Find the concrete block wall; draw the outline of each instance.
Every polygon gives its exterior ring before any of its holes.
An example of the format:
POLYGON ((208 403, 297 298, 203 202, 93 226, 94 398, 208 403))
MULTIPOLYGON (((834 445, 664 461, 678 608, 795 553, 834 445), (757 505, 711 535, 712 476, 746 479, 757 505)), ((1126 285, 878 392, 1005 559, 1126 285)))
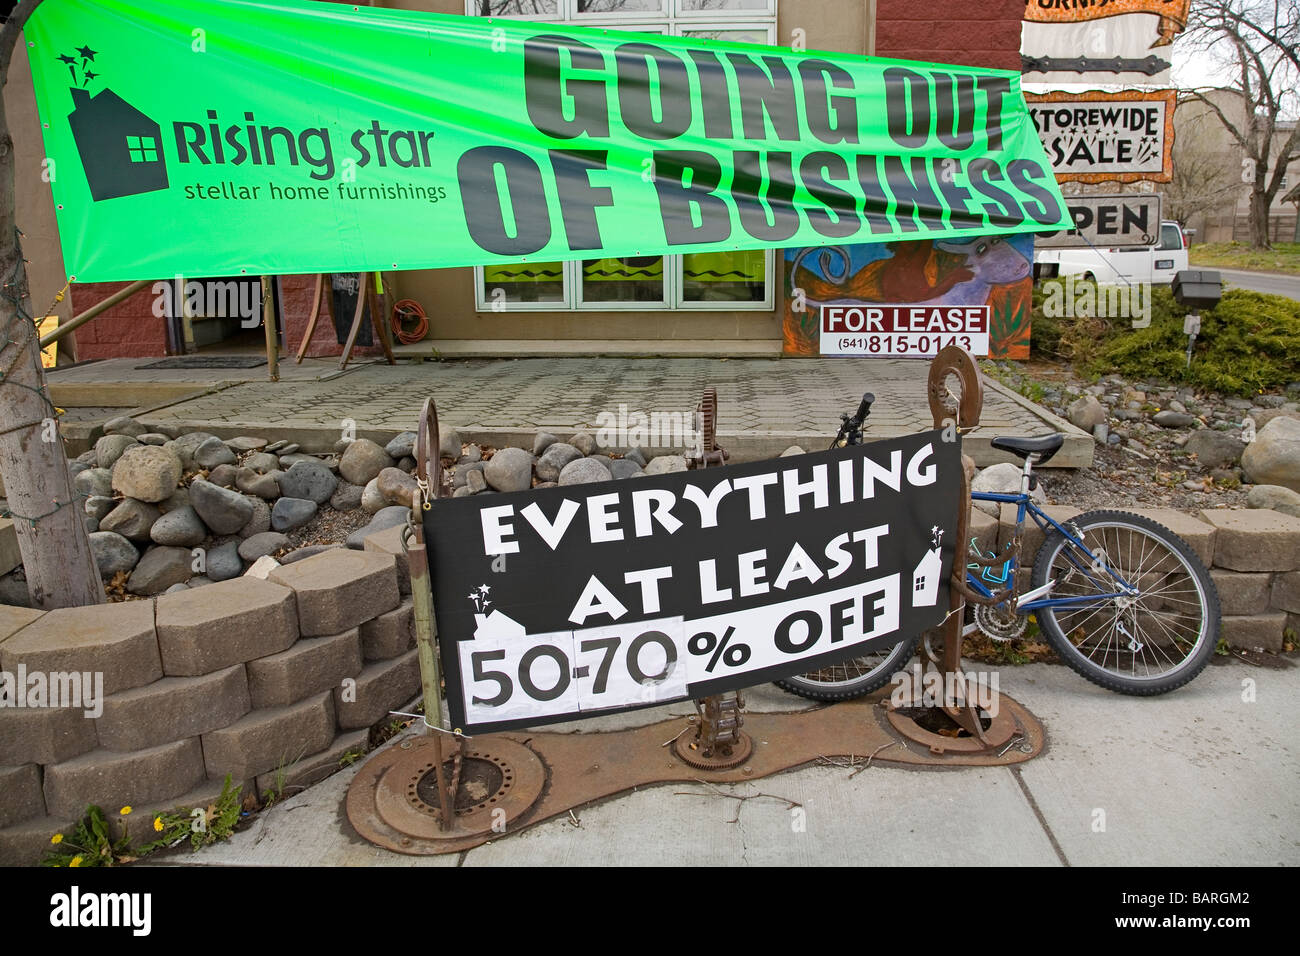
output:
POLYGON ((403 562, 380 544, 365 550, 334 549, 277 569, 266 580, 242 577, 148 600, 47 611, 0 606, 0 671, 95 672, 103 676, 102 713, 90 717, 79 707, 0 707, 0 865, 34 864, 49 849, 51 836, 72 826, 90 803, 101 806, 113 824, 147 828, 158 811, 211 803, 228 773, 248 794, 315 783, 337 769, 347 751, 366 748, 370 726, 420 693, 409 583, 403 562), (129 821, 117 814, 127 804, 134 808, 129 821))

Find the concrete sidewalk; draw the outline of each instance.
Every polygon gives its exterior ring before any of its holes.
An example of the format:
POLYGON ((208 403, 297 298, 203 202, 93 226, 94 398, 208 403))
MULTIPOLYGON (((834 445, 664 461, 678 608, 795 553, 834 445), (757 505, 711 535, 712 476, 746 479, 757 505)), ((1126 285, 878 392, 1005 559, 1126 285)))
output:
MULTIPOLYGON (((1048 729, 1048 746, 1040 756, 1018 767, 918 770, 878 762, 862 773, 832 766, 810 766, 737 786, 663 784, 575 810, 576 821, 560 817, 466 852, 439 857, 406 857, 372 846, 356 835, 342 806, 354 767, 276 806, 227 844, 167 858, 165 865, 344 865, 429 866, 482 865, 957 865, 1191 866, 1300 864, 1300 758, 1290 738, 1300 692, 1300 668, 1264 669, 1235 661, 1210 667, 1191 684, 1167 696, 1146 699, 1120 696, 1093 686, 1063 666, 1035 665, 999 670, 1000 688, 1028 707, 1048 729), (797 830, 788 801, 802 804, 804 830, 797 830), (1243 700, 1247 680, 1254 682, 1254 700, 1243 700), (725 798, 722 793, 755 797, 744 801, 725 798)), ((753 710, 791 710, 807 704, 768 685, 746 694, 753 710)), ((681 705, 620 716, 617 720, 629 727, 664 719, 681 705)))
MULTIPOLYGON (((263 369, 141 370, 148 360, 111 360, 52 372, 48 378, 55 401, 109 406, 112 396, 152 397, 128 412, 144 422, 204 430, 224 438, 251 435, 297 442, 309 451, 330 451, 348 420, 355 424, 356 436, 385 441, 395 433, 414 428, 424 399, 434 396, 442 423, 457 426, 464 438, 486 444, 530 446, 538 428, 564 436, 598 427, 602 413, 617 417, 620 411, 690 416, 707 384, 718 389, 720 442, 737 461, 773 457, 795 443, 809 450, 824 449, 838 428, 840 414, 853 412, 865 390, 876 393, 867 435, 882 439, 932 428, 926 390, 928 362, 917 360, 852 359, 667 359, 607 358, 549 358, 354 365, 341 375, 333 361, 312 360, 302 366, 283 363, 284 381, 268 383, 263 369)), ((1059 430, 1068 436, 1052 467, 1084 467, 1092 462, 1093 437, 986 377, 982 424, 965 438, 965 449, 981 466, 1012 458, 989 448, 990 438, 1000 435, 1031 436, 1059 430)), ((85 440, 93 440, 93 421, 81 415, 85 440)))

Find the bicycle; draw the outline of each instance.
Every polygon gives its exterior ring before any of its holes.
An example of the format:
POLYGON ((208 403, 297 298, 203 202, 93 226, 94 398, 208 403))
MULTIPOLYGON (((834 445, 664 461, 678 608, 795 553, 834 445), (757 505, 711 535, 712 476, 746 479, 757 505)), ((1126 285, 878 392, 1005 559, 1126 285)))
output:
MULTIPOLYGON (((1023 459, 1020 492, 1012 494, 972 492, 972 500, 1017 505, 1015 532, 1008 550, 999 556, 976 554, 964 577, 974 607, 973 620, 962 629, 963 638, 978 631, 1001 643, 1022 635, 1032 612, 1048 642, 1065 664, 1093 683, 1119 693, 1143 696, 1163 694, 1188 684, 1209 664, 1218 641, 1220 608, 1216 587, 1199 558, 1180 537, 1153 520, 1134 514, 1102 508, 1059 523, 1041 510, 1029 496, 1038 484, 1032 468, 1049 460, 1064 444, 1064 435, 1057 433, 1035 438, 994 437, 990 445, 1023 459), (1046 534, 1032 567, 1028 590, 1021 591, 1019 548, 1026 515, 1046 534)), ((776 683, 789 692, 812 699, 830 701, 858 698, 881 688, 910 660, 922 636, 918 635, 888 648, 776 683)), ((861 444, 863 426, 875 396, 867 393, 854 416, 841 415, 841 429, 830 447, 861 444)))

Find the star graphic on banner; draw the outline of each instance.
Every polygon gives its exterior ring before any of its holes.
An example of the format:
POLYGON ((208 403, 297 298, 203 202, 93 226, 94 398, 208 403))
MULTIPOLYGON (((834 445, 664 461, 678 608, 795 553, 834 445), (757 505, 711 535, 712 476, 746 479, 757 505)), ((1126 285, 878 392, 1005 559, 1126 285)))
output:
POLYGON ((76 58, 68 55, 60 55, 58 58, 60 62, 63 62, 70 65, 73 65, 77 62, 76 58))
POLYGON ((478 590, 482 595, 486 596, 490 590, 490 586, 485 584, 479 586, 478 590))
POLYGON ((77 49, 78 55, 83 58, 84 61, 93 61, 97 52, 86 46, 77 49))
POLYGON ((92 71, 87 71, 84 75, 86 81, 96 78, 99 74, 92 71))

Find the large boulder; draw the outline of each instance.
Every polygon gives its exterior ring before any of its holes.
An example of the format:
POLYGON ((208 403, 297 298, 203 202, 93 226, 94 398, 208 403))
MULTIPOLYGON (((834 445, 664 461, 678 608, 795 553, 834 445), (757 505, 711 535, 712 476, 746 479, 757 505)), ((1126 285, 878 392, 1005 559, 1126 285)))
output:
POLYGON ((530 487, 533 467, 533 458, 529 452, 519 448, 504 448, 497 451, 485 467, 483 472, 488 484, 498 492, 513 492, 526 490, 530 487))
MULTIPOLYGON (((355 440, 349 444, 339 463, 339 474, 350 483, 364 486, 384 469, 394 465, 394 461, 381 446, 372 441, 363 438, 355 440)), ((327 500, 333 489, 332 487, 323 500, 327 500)))
POLYGON ((182 464, 179 457, 174 452, 163 447, 138 444, 125 449, 111 469, 113 490, 125 496, 147 502, 159 502, 169 498, 176 489, 182 475, 182 464))
POLYGON ((73 487, 78 495, 88 497, 94 496, 111 497, 113 493, 112 482, 112 474, 109 469, 96 467, 84 470, 76 474, 73 479, 73 487))
POLYGON ((254 508, 250 500, 238 492, 226 489, 201 479, 195 479, 190 486, 190 503, 204 523, 217 535, 233 534, 241 529, 253 515, 254 508))
POLYGON ((388 502, 395 505, 399 504, 410 508, 413 501, 413 496, 418 486, 417 480, 411 475, 397 468, 384 468, 375 479, 378 490, 388 502))
POLYGON ((1300 420, 1280 416, 1272 420, 1257 432, 1254 440, 1246 447, 1241 460, 1243 470, 1252 483, 1277 485, 1300 492, 1300 420))

